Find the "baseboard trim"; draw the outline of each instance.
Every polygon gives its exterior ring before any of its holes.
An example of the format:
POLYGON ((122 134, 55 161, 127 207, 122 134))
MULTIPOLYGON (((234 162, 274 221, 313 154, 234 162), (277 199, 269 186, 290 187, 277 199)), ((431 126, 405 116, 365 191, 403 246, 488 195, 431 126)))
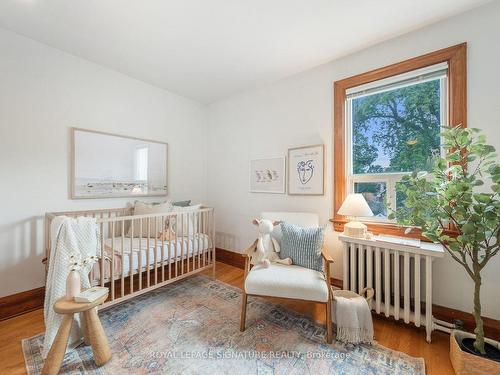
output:
POLYGON ((0 298, 0 321, 7 319, 42 308, 44 307, 45 287, 38 288, 18 293, 0 298))
MULTIPOLYGON (((461 320, 464 324, 464 329, 467 331, 472 332, 475 326, 474 318, 472 314, 458 310, 438 305, 433 304, 433 314, 435 318, 451 323, 455 319, 461 320)), ((216 248, 217 261, 219 261, 243 269, 245 262, 244 258, 241 254, 227 250, 216 248)), ((500 320, 497 320, 483 316, 483 320, 485 335, 489 338, 500 341, 500 320)), ((331 284, 336 287, 342 289, 343 287, 343 283, 342 279, 337 279, 332 277, 330 280, 331 284)))
POLYGON ((343 281, 341 279, 337 279, 332 277, 330 279, 330 284, 335 287, 339 289, 342 289, 343 287, 343 281))
MULTIPOLYGON (((437 319, 442 320, 447 322, 451 322, 455 319, 461 320, 464 324, 464 330, 469 332, 473 332, 475 325, 475 321, 474 317, 472 313, 465 312, 458 310, 439 305, 433 304, 433 316, 437 319)), ((495 340, 500 341, 500 320, 498 320, 486 317, 482 317, 484 328, 485 336, 491 339, 495 340)))
POLYGON ((243 254, 223 249, 219 248, 216 248, 216 260, 236 267, 239 268, 244 269, 245 263, 245 259, 243 255, 243 254))

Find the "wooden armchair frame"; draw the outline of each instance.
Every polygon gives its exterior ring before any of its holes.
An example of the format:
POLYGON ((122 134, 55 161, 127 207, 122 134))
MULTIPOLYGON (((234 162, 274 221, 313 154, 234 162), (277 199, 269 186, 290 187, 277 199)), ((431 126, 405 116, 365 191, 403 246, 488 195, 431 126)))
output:
MULTIPOLYGON (((330 266, 333 262, 333 259, 324 247, 321 250, 321 254, 324 261, 324 271, 326 278, 325 282, 326 282, 328 290, 328 300, 324 303, 326 312, 326 340, 328 344, 332 343, 333 336, 332 331, 332 318, 331 313, 333 293, 333 289, 330 283, 330 266)), ((247 297, 250 296, 265 297, 267 296, 259 295, 247 294, 245 290, 245 280, 251 268, 250 260, 252 255, 255 251, 257 243, 257 239, 242 255, 245 259, 244 278, 244 282, 242 296, 242 301, 240 323, 240 332, 245 330, 246 319, 247 297)), ((292 300, 301 301, 306 301, 301 299, 295 299, 289 298, 292 300)), ((311 302, 322 303, 317 301, 313 301, 311 302)))

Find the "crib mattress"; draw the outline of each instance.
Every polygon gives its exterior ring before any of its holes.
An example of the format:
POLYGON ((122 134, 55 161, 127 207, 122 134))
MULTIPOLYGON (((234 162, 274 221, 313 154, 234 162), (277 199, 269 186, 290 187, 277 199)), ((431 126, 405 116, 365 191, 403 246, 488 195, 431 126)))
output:
MULTIPOLYGON (((132 274, 138 273, 140 267, 144 271, 148 264, 152 267, 155 263, 155 240, 150 238, 148 247, 148 240, 144 238, 123 238, 123 257, 121 256, 122 242, 121 237, 114 239, 114 242, 110 239, 105 240, 105 244, 110 251, 113 247, 115 264, 114 271, 114 278, 121 277, 121 263, 123 263, 124 276, 129 275, 132 261, 132 274)), ((156 263, 161 263, 163 259, 164 264, 187 257, 203 255, 210 247, 208 234, 197 234, 193 236, 178 238, 172 241, 156 241, 156 263), (162 242, 163 244, 163 258, 162 256, 162 242)), ((109 269, 106 272, 106 278, 110 278, 109 269)), ((109 253, 107 257, 111 257, 109 253)))

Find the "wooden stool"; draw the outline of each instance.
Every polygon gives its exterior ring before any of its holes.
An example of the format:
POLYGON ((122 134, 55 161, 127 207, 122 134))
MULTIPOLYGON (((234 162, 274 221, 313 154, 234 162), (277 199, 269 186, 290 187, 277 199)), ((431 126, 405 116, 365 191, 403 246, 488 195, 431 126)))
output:
POLYGON ((90 303, 80 303, 62 298, 55 303, 53 308, 56 313, 64 315, 62 322, 44 364, 42 375, 54 375, 58 374, 64 358, 73 320, 74 313, 82 313, 80 314, 85 343, 91 344, 95 363, 100 366, 106 363, 112 356, 106 336, 99 319, 96 307, 104 302, 107 299, 108 293, 95 301, 90 303))

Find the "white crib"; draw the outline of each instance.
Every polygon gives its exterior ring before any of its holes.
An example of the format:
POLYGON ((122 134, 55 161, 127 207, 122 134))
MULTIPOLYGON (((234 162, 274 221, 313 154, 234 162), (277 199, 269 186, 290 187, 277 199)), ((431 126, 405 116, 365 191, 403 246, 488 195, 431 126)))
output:
POLYGON ((109 287, 110 291, 109 297, 103 307, 107 307, 197 273, 210 269, 215 273, 215 224, 213 208, 204 207, 190 212, 174 212, 158 214, 132 215, 132 208, 103 209, 97 210, 45 213, 45 243, 47 266, 51 247, 50 228, 53 218, 62 215, 71 217, 88 216, 96 218, 100 236, 98 254, 99 259, 90 272, 90 284, 109 287), (171 228, 175 222, 176 235, 165 238, 160 235, 165 228, 171 228))

